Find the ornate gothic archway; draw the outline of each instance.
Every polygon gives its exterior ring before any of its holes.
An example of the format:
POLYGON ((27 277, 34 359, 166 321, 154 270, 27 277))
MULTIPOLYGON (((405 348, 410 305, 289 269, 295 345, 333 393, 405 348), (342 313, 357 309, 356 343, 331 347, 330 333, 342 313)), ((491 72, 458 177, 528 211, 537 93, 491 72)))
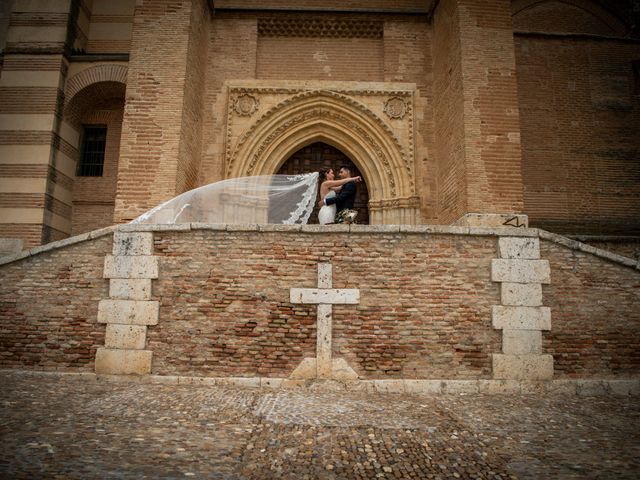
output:
POLYGON ((413 224, 418 223, 419 209, 419 200, 416 194, 412 156, 408 155, 387 123, 363 104, 343 94, 327 90, 313 90, 300 93, 289 98, 267 111, 241 135, 235 145, 229 146, 226 174, 227 178, 256 175, 266 175, 276 173, 285 161, 296 151, 315 142, 322 142, 333 146, 346 154, 366 178, 368 184, 370 224, 390 224, 394 223, 413 224))

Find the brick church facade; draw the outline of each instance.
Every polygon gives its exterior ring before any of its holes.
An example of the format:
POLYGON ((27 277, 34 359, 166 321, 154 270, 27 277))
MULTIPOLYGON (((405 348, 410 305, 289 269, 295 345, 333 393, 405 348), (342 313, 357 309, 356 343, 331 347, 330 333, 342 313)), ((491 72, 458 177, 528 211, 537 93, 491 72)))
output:
POLYGON ((388 224, 529 225, 568 235, 640 235, 640 41, 635 25, 638 3, 583 0, 368 0, 114 0, 107 2, 95 0, 3 1, 0 19, 0 239, 20 239, 27 248, 129 220, 169 198, 196 187, 231 177, 279 173, 298 173, 348 163, 365 178, 357 204, 365 223, 388 224))

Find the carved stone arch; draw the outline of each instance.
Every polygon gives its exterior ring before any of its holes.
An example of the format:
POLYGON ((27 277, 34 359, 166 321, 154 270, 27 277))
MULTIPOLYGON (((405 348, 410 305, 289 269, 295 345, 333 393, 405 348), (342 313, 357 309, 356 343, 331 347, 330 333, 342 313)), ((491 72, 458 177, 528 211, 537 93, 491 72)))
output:
POLYGON ((374 224, 393 223, 414 224, 418 222, 419 200, 416 194, 413 167, 407 155, 389 127, 374 112, 353 99, 335 92, 323 90, 314 90, 296 95, 271 108, 242 135, 230 154, 227 169, 227 177, 274 174, 291 154, 303 147, 317 141, 322 141, 339 149, 348 155, 365 177, 369 191, 370 222, 374 224))
POLYGON ((512 16, 514 17, 529 10, 550 2, 565 4, 575 7, 585 12, 599 20, 605 26, 610 29, 612 34, 622 36, 626 34, 628 28, 624 21, 610 11, 595 2, 591 0, 512 0, 512 16))
POLYGON ((65 88, 65 102, 67 103, 79 92, 83 89, 93 84, 101 82, 114 82, 121 83, 126 85, 128 71, 127 66, 118 64, 102 64, 84 70, 67 80, 65 88))

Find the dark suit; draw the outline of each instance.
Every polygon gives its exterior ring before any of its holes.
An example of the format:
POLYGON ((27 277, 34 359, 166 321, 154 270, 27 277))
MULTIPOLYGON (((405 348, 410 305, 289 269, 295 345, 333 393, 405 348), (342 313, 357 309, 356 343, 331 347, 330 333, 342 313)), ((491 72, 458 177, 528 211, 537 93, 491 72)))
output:
POLYGON ((325 204, 328 205, 336 204, 336 208, 338 213, 345 209, 353 209, 354 204, 357 190, 356 183, 354 182, 350 182, 343 185, 341 191, 334 197, 325 199, 325 204))

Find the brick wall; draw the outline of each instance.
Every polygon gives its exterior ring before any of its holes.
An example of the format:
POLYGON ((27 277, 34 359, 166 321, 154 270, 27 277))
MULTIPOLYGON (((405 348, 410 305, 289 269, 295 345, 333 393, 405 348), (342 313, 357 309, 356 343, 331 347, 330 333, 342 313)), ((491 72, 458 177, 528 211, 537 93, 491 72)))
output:
POLYGON ((228 79, 254 79, 256 74, 257 22, 255 17, 222 13, 213 17, 210 34, 210 45, 206 65, 207 81, 203 104, 210 106, 204 110, 203 135, 203 143, 200 173, 200 183, 204 184, 218 181, 224 178, 224 154, 226 106, 227 97, 224 82, 228 79))
MULTIPOLYGON (((75 235, 111 225, 113 221, 114 205, 122 123, 123 107, 123 98, 101 100, 101 110, 91 108, 84 111, 79 120, 79 129, 84 125, 105 125, 107 129, 103 175, 98 177, 89 177, 79 176, 74 177, 73 196, 72 234, 75 235), (109 103, 105 105, 105 100, 109 103)), ((87 90, 91 91, 91 86, 87 90)))
POLYGON ((639 307, 640 277, 637 271, 610 263, 588 254, 566 249, 549 242, 541 242, 541 257, 549 260, 551 269, 551 284, 543 287, 544 305, 551 306, 552 331, 543 333, 543 351, 554 356, 554 375, 558 378, 580 378, 586 375, 599 377, 636 376, 640 365, 640 311, 639 307))
POLYGON ((435 197, 436 187, 436 177, 433 173, 436 169, 434 141, 434 115, 432 114, 434 97, 433 88, 433 63, 432 52, 433 30, 423 17, 414 17, 399 16, 386 18, 384 24, 384 82, 408 82, 416 84, 418 94, 414 97, 415 107, 415 127, 414 136, 416 185, 419 185, 419 194, 421 198, 421 218, 424 223, 437 223, 439 213, 435 197))
POLYGON ((519 213, 523 209, 520 138, 510 4, 507 0, 490 2, 475 0, 452 0, 439 3, 434 19, 434 91, 437 98, 435 112, 439 192, 438 196, 442 222, 448 223, 468 212, 499 213, 519 213))
POLYGON ((461 54, 461 45, 458 33, 459 29, 457 13, 454 2, 448 1, 439 4, 433 23, 434 28, 432 52, 433 60, 433 82, 434 104, 433 110, 435 146, 433 155, 436 159, 436 168, 432 172, 437 178, 437 208, 441 223, 451 223, 466 212, 466 197, 465 186, 466 180, 464 144, 464 110, 462 90, 462 73, 459 58, 461 54))
POLYGON ((383 81, 383 39, 359 38, 309 38, 287 37, 261 37, 258 42, 257 63, 257 77, 261 79, 324 80, 368 81, 383 81))
POLYGON ((180 157, 180 147, 185 101, 189 37, 193 6, 201 3, 196 0, 160 0, 136 5, 127 82, 127 98, 123 122, 114 221, 120 222, 132 219, 161 202, 173 197, 177 194, 179 172, 183 170, 182 162, 190 162, 180 157))
MULTIPOLYGON (((502 331, 492 328, 492 307, 500 304, 500 284, 491 281, 491 260, 498 257, 497 237, 483 235, 379 233, 317 233, 195 230, 155 233, 155 255, 159 256, 159 280, 153 280, 152 299, 160 302, 159 324, 148 326, 146 349, 153 352, 152 373, 162 375, 287 377, 305 357, 315 357, 316 306, 291 303, 289 289, 317 287, 317 262, 332 262, 334 288, 359 288, 360 304, 333 306, 333 357, 343 358, 362 378, 457 379, 492 378, 492 354, 501 352, 502 331)), ((108 281, 103 278, 104 255, 111 252, 111 235, 56 249, 0 266, 0 367, 91 371, 96 348, 104 343, 104 327, 97 323, 98 301, 108 298, 108 281)), ((543 240, 541 257, 551 264, 551 284, 543 286, 543 304, 551 308, 551 331, 543 332, 543 353, 554 355, 555 378, 637 377, 640 366, 638 296, 640 276, 637 270, 543 240)))
MULTIPOLYGON (((354 9, 360 9, 405 10, 426 12, 429 2, 421 0, 394 0, 392 3, 387 0, 312 0, 304 2, 304 8, 337 9, 341 9, 345 10, 354 9)), ((292 9, 301 8, 301 2, 294 0, 224 0, 216 2, 215 7, 220 8, 271 8, 292 9)))
POLYGON ((176 192, 181 193, 199 186, 198 181, 198 171, 201 159, 202 133, 202 121, 204 106, 202 100, 205 84, 206 62, 202 61, 207 57, 210 25, 209 8, 206 1, 196 1, 193 6, 191 16, 189 34, 189 42, 187 48, 186 70, 181 137, 179 151, 179 163, 176 182, 176 192))
POLYGON ((638 59, 638 46, 634 43, 611 40, 539 37, 520 35, 516 37, 518 74, 518 90, 521 120, 525 209, 531 225, 563 233, 602 235, 639 235, 640 229, 640 165, 637 159, 640 136, 640 97, 635 93, 632 61, 638 59))
POLYGON ((102 278, 103 273, 104 255, 112 250, 112 236, 106 236, 96 240, 48 252, 0 267, 0 275, 3 279, 0 291, 0 365, 5 368, 32 368, 38 370, 93 371, 96 348, 104 344, 104 326, 97 323, 98 301, 108 295, 108 281, 102 278))
POLYGON ((334 307, 334 355, 345 358, 363 378, 473 378, 490 376, 491 353, 500 349, 500 334, 491 328, 490 309, 498 300, 498 286, 489 280, 490 261, 495 251, 495 238, 475 238, 435 237, 425 240, 418 237, 394 235, 370 237, 363 235, 336 235, 262 234, 258 243, 252 233, 218 233, 202 231, 185 234, 168 233, 156 236, 157 253, 161 255, 161 276, 153 293, 161 298, 160 317, 173 319, 148 330, 149 348, 154 351, 154 373, 167 374, 287 376, 305 356, 315 356, 315 306, 290 304, 289 287, 315 287, 318 260, 332 260, 335 288, 361 288, 361 305, 334 307), (193 251, 201 252, 196 259, 187 260, 193 251))

